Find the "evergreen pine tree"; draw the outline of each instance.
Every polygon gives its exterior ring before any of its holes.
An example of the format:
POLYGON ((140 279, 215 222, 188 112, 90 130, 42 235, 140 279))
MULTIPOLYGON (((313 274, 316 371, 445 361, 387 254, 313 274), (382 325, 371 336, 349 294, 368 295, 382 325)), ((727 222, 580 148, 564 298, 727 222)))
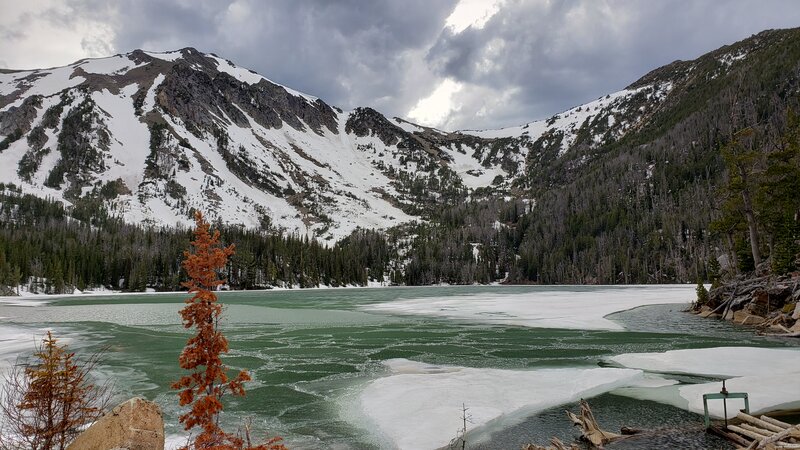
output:
POLYGON ((702 280, 698 279, 696 290, 697 296, 696 302, 700 305, 704 305, 708 303, 709 297, 709 293, 703 284, 702 280))

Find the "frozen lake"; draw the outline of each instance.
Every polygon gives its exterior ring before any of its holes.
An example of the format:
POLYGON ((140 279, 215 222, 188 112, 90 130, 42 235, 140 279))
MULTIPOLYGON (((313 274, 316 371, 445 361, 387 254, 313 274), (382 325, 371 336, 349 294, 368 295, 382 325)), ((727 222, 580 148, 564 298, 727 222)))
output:
MULTIPOLYGON (((773 358, 768 348, 786 346, 787 342, 758 338, 749 330, 679 312, 694 298, 694 286, 609 287, 471 286, 221 293, 225 308, 223 328, 232 348, 225 362, 232 368, 249 370, 255 380, 247 386, 248 397, 229 401, 224 420, 233 424, 250 415, 258 429, 283 436, 292 448, 436 448, 447 445, 459 427, 462 403, 470 410, 469 441, 490 448, 512 448, 533 440, 543 445, 553 434, 573 435, 565 418, 553 414, 581 398, 597 398, 600 405, 637 405, 606 413, 609 420, 636 427, 676 417, 697 421, 695 396, 716 390, 717 379, 760 376, 751 366, 773 358), (704 349, 734 345, 749 348, 725 352, 704 349), (738 361, 714 372, 719 363, 734 358, 738 361), (649 416, 640 410, 648 404, 649 416)), ((179 436, 177 398, 167 387, 181 375, 176 359, 187 338, 177 315, 186 295, 166 294, 53 299, 49 304, 26 306, 26 300, 0 304, 0 364, 8 364, 16 353, 32 347, 32 337, 51 327, 79 352, 109 346, 100 375, 114 378, 120 399, 137 395, 159 402, 165 413, 168 435, 179 436)), ((798 376, 796 364, 781 368, 763 367, 786 377, 798 376)), ((770 407, 769 391, 760 405, 770 407)))

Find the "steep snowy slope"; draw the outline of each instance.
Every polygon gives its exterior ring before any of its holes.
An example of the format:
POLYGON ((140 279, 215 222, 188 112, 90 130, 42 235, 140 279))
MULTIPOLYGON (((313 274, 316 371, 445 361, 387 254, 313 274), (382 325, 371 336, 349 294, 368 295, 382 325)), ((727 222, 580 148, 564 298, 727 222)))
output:
POLYGON ((592 145, 616 138, 637 125, 668 93, 672 84, 656 83, 622 91, 542 121, 504 130, 449 133, 386 117, 368 107, 346 112, 326 104, 323 100, 282 86, 222 58, 189 48, 167 53, 137 51, 107 58, 83 60, 64 67, 27 71, 0 71, 0 182, 18 184, 24 192, 60 199, 69 204, 92 202, 129 221, 168 225, 189 222, 193 209, 202 209, 215 219, 251 227, 273 227, 336 241, 358 228, 383 228, 413 220, 422 220, 435 208, 489 192, 509 193, 519 188, 519 180, 549 151, 561 156, 588 134, 592 145))
POLYGON ((666 82, 625 89, 605 96, 591 102, 573 108, 544 120, 534 121, 521 126, 492 130, 467 130, 463 132, 486 138, 524 138, 534 142, 544 137, 549 140, 559 141, 560 147, 559 154, 562 155, 573 146, 582 127, 592 130, 593 144, 598 144, 616 139, 642 121, 645 116, 653 113, 643 105, 657 105, 672 90, 672 83, 666 82))

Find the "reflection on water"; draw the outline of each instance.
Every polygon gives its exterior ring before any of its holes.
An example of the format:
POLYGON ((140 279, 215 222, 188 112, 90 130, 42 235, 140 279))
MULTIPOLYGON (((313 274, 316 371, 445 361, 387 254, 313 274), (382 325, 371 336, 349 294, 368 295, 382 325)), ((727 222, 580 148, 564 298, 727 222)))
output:
MULTIPOLYGON (((221 297, 226 306, 223 328, 232 349, 225 361, 233 368, 250 370, 255 381, 248 385, 248 397, 229 401, 224 420, 235 424, 242 416, 252 416, 257 430, 283 435, 294 448, 386 448, 387 442, 363 427, 355 399, 367 382, 387 373, 381 361, 398 357, 426 363, 484 368, 523 369, 549 367, 595 367, 601 358, 621 353, 666 351, 670 349, 738 345, 775 346, 783 343, 754 337, 750 331, 680 313, 677 305, 645 307, 612 315, 611 319, 623 324, 627 330, 618 332, 523 328, 430 318, 373 314, 359 310, 362 305, 411 298, 463 295, 536 293, 538 287, 454 287, 440 288, 355 289, 278 292, 225 293, 221 297)), ((177 315, 185 295, 143 295, 109 298, 61 299, 48 306, 28 308, 0 304, 0 330, 5 322, 32 330, 50 327, 75 339, 73 345, 94 348, 109 346, 102 373, 115 379, 120 398, 139 395, 158 402, 164 410, 168 434, 179 434, 177 401, 168 386, 181 375, 176 359, 187 338, 177 315)), ((591 401, 602 423, 612 430, 622 425, 645 428, 675 420, 678 427, 697 419, 695 415, 670 407, 606 394, 591 401)), ((546 443, 551 435, 571 439, 572 432, 563 416, 563 407, 545 411, 501 432, 483 433, 489 440, 482 448, 518 448, 520 441, 546 443)), ((580 290, 602 289, 581 286, 580 290)))

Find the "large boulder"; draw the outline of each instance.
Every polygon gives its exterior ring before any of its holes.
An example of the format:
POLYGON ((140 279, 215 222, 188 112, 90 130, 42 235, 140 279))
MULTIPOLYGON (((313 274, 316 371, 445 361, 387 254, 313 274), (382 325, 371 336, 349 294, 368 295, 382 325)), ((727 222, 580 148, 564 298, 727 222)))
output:
POLYGON ((733 321, 740 324, 745 325, 757 325, 762 323, 765 319, 760 316, 751 314, 744 310, 740 310, 733 313, 733 321))
POLYGON ((164 450, 164 426, 162 414, 160 408, 154 403, 141 398, 133 398, 115 407, 110 413, 104 416, 82 433, 68 446, 66 450, 164 450))

